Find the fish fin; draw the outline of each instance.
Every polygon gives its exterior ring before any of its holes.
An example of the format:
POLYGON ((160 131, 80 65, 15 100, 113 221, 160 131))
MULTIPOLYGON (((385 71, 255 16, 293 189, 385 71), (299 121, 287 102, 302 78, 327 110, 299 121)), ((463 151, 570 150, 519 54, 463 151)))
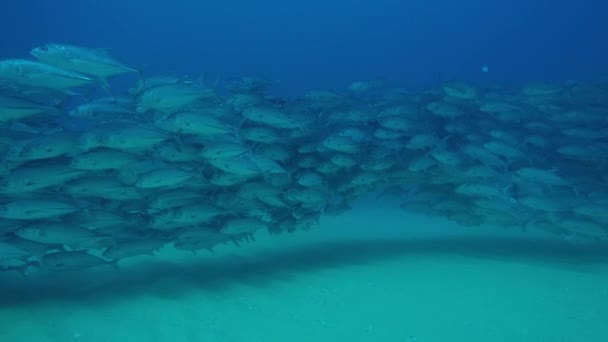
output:
POLYGON ((500 189, 500 192, 504 194, 506 194, 508 193, 513 189, 514 185, 515 184, 508 184, 506 185, 500 189))
POLYGON ((445 144, 454 136, 451 134, 449 134, 447 135, 441 139, 441 143, 444 144, 440 147, 445 147, 445 144))
POLYGON ((245 118, 243 119, 232 128, 239 130, 242 129, 245 123, 249 121, 249 120, 245 118))
POLYGON ((120 260, 121 259, 117 258, 116 259, 106 262, 113 267, 115 271, 122 271, 122 270, 118 264, 120 260))
POLYGON ((107 79, 101 77, 99 78, 98 78, 100 85, 105 92, 110 96, 113 98, 115 98, 113 94, 112 94, 110 90, 110 86, 107 80, 107 79))
POLYGON ((137 73, 137 77, 140 78, 138 79, 144 83, 145 83, 144 74, 144 69, 148 68, 148 66, 145 66, 141 68, 136 68, 136 69, 126 67, 128 68, 124 69, 132 72, 137 73))
POLYGON ((206 83, 209 77, 209 75, 208 71, 206 71, 198 77, 193 83, 199 85, 199 86, 206 85, 206 83))
POLYGON ((17 132, 28 133, 35 134, 39 134, 40 132, 35 128, 27 124, 21 122, 15 121, 10 124, 9 129, 10 131, 17 132))
POLYGON ((523 223, 525 224, 521 224, 520 226, 520 230, 522 233, 526 233, 527 231, 527 224, 523 223))
POLYGON ((68 95, 82 98, 84 102, 89 102, 93 101, 92 95, 97 91, 96 87, 92 86, 93 87, 87 87, 88 89, 84 94, 80 93, 77 93, 70 91, 67 93, 66 94, 68 95))
POLYGON ((211 87, 216 90, 220 88, 222 84, 223 80, 219 75, 213 82, 213 83, 211 87))
POLYGON ((570 186, 574 193, 577 198, 580 197, 580 194, 578 190, 574 185, 570 185, 570 186))
POLYGON ((61 252, 67 252, 71 250, 67 249, 65 245, 60 245, 55 248, 56 251, 61 252))
MULTIPOLYGON (((66 97, 57 103, 52 106, 52 107, 56 112, 56 114, 66 113, 67 111, 66 109, 71 99, 70 97, 66 97)), ((76 95, 76 94, 72 96, 79 96, 79 94, 76 95)))
POLYGON ((31 269, 34 268, 40 269, 41 266, 39 262, 35 261, 31 261, 33 262, 27 262, 25 265, 13 268, 9 268, 8 270, 12 270, 15 271, 20 274, 23 278, 27 279, 31 274, 31 269))

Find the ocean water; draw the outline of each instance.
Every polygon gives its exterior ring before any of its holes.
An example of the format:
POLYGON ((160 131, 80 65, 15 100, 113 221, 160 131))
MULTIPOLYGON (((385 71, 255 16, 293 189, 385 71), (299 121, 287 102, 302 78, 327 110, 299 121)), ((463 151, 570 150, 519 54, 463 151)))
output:
MULTIPOLYGON (((54 1, 7 1, 0 12, 0 59, 34 59, 30 50, 52 43, 102 49, 136 71, 109 78, 109 93, 120 98, 140 79, 172 75, 184 83, 208 86, 219 95, 214 108, 226 108, 242 76, 263 79, 263 101, 269 106, 298 114, 296 130, 241 117, 243 107, 217 117, 243 139, 246 129, 264 126, 283 134, 270 144, 247 140, 247 155, 257 156, 268 145, 285 146, 288 159, 236 185, 204 187, 192 178, 150 190, 136 182, 141 177, 133 163, 106 174, 90 172, 30 190, 14 176, 76 158, 85 152, 77 142, 59 157, 14 162, 13 149, 41 137, 80 137, 98 127, 139 127, 174 117, 170 109, 143 110, 158 116, 141 118, 141 96, 128 95, 134 105, 124 126, 105 126, 108 121, 70 121, 68 112, 109 94, 96 83, 66 98, 45 93, 43 103, 59 111, 21 120, 0 120, 2 162, 0 200, 0 342, 131 341, 388 341, 411 342, 458 341, 608 342, 608 176, 608 45, 603 41, 608 32, 608 5, 597 1, 515 1, 500 3, 477 1, 311 1, 303 2, 257 1, 54 1), (233 208, 202 224, 170 226, 161 216, 174 210, 145 211, 160 194, 174 189, 198 192, 207 204, 223 206, 222 195, 240 194, 253 181, 280 188, 266 198, 284 200, 288 208, 269 205, 233 208), (101 210, 137 220, 101 233, 99 217, 80 224, 108 239, 89 238, 96 248, 49 242, 43 254, 14 258, 1 254, 25 235, 21 229, 38 225, 42 231, 64 224, 72 227, 78 215, 101 210), (4 211, 17 201, 48 195, 78 204, 69 214, 42 218, 14 217, 4 211), (312 144, 314 157, 340 166, 335 173, 316 171, 322 179, 317 201, 302 197, 302 161, 309 157, 298 148, 312 144), (73 193, 78 180, 114 178, 143 197, 117 200, 73 193), (68 267, 44 259, 58 250, 69 253, 81 250, 101 258, 101 265, 68 267), (107 258, 103 250, 129 242, 162 239, 162 245, 126 258, 107 258), (202 247, 182 251, 183 236, 194 230, 220 232, 229 238, 202 247), (266 229, 229 234, 228 222, 271 207, 270 218, 254 216, 266 229), (365 132, 345 147, 325 140, 348 128, 365 132), (411 148, 411 138, 426 134, 438 139, 420 148, 411 148), (415 106, 416 116, 399 111, 389 115, 391 108, 415 106), (356 121, 347 113, 373 112, 373 117, 356 121), (383 119, 407 117, 408 128, 383 119), (287 183, 273 184, 275 175, 288 177, 287 183), (352 90, 356 81, 371 89, 352 90), (413 162, 431 163, 414 171, 413 162), (492 174, 471 177, 473 170, 492 174), (312 97, 313 90, 330 91, 312 97), (486 154, 474 154, 475 145, 486 154)), ((213 141, 191 143, 196 133, 177 131, 147 150, 123 149, 141 161, 157 160, 163 146, 202 147, 213 141)), ((162 164, 211 177, 222 167, 200 159, 162 164)), ((13 94, 13 80, 0 79, 0 95, 13 94)), ((22 91, 19 98, 40 102, 39 93, 22 91)), ((111 148, 101 143, 90 150, 111 148)), ((32 171, 36 178, 53 177, 32 171)))

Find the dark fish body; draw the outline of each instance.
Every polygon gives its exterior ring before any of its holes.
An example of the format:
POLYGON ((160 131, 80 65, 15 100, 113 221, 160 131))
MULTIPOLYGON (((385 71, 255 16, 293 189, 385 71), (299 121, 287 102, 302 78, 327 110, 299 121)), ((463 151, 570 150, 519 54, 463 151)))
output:
POLYGON ((104 265, 115 265, 115 261, 109 261, 93 255, 85 251, 70 251, 66 252, 59 252, 49 253, 42 256, 40 262, 43 269, 54 272, 63 271, 75 271, 88 269, 104 265))

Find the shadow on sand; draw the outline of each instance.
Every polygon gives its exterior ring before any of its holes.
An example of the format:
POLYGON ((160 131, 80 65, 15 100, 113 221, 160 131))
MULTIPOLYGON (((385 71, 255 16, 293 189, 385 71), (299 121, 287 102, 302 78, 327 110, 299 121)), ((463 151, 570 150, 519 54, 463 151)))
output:
MULTIPOLYGON (((263 251, 252 256, 225 256, 218 258, 206 258, 201 255, 190 262, 177 263, 153 259, 126 267, 119 271, 109 270, 104 267, 84 272, 55 274, 51 277, 38 275, 28 278, 5 274, 0 279, 0 306, 25 304, 32 302, 62 300, 90 301, 102 303, 124 299, 144 293, 167 297, 177 297, 194 290, 223 291, 233 285, 242 284, 261 287, 276 281, 287 281, 304 273, 363 264, 371 265, 375 262, 395 258, 405 261, 439 256, 443 258, 462 256, 517 263, 540 264, 551 267, 565 268, 579 272, 589 272, 595 264, 608 264, 608 244, 575 245, 560 241, 523 241, 519 239, 459 238, 432 238, 434 239, 334 241, 311 243, 284 250, 263 251)), ((405 265, 402 271, 408 271, 405 265)))

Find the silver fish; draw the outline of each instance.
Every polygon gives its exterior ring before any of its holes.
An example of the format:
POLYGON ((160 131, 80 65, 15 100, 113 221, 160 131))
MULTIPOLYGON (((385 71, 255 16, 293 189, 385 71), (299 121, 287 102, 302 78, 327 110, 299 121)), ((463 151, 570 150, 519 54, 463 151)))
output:
POLYGON ((76 72, 66 70, 42 63, 33 61, 16 59, 0 60, 0 78, 11 81, 20 85, 56 90, 68 93, 70 88, 88 85, 95 82, 95 79, 76 72))

